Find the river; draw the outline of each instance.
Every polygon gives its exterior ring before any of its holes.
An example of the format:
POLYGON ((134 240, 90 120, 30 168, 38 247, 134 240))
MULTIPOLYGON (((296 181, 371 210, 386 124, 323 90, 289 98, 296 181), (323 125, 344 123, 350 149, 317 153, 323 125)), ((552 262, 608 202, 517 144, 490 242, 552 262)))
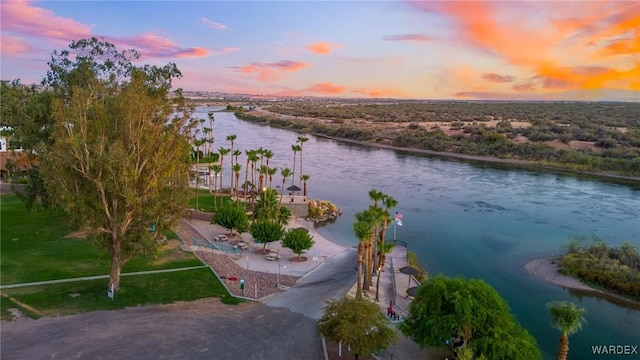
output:
MULTIPOLYGON (((421 262, 430 273, 483 279, 494 287, 506 300, 517 319, 537 340, 545 359, 554 359, 559 333, 551 325, 545 303, 554 300, 570 300, 587 309, 587 322, 582 331, 570 336, 569 359, 607 359, 607 355, 594 355, 591 347, 602 345, 640 345, 640 311, 612 303, 605 299, 574 292, 532 277, 522 268, 528 259, 561 253, 564 245, 574 236, 598 237, 613 245, 628 241, 640 246, 640 185, 574 175, 532 171, 508 166, 433 157, 346 143, 307 135, 311 139, 303 145, 303 172, 309 175, 308 188, 310 198, 330 200, 343 210, 343 215, 334 223, 320 228, 319 233, 344 246, 356 246, 357 240, 352 230, 353 215, 369 206, 368 191, 375 187, 399 201, 398 209, 404 216, 404 225, 396 227, 396 238, 407 242, 409 250, 416 253, 421 262)), ((214 125, 215 147, 229 147, 226 135, 236 134, 235 148, 243 150, 263 147, 274 151, 272 166, 293 168, 293 155, 291 148, 299 134, 239 120, 230 112, 216 112, 214 125)), ((195 116, 205 119, 210 108, 198 107, 195 116)), ((223 182, 228 186, 230 177, 227 164, 223 182)), ((387 238, 394 237, 392 227, 387 238)), ((279 173, 274 182, 281 183, 279 173)), ((296 165, 297 179, 300 165, 296 165)))

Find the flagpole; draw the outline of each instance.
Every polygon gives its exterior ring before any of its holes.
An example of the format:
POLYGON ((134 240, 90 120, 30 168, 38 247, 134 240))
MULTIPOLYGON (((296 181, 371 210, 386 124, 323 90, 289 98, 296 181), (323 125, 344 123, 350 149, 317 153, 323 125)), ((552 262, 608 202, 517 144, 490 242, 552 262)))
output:
POLYGON ((393 235, 394 242, 396 239, 396 232, 397 222, 394 217, 394 237, 393 235))

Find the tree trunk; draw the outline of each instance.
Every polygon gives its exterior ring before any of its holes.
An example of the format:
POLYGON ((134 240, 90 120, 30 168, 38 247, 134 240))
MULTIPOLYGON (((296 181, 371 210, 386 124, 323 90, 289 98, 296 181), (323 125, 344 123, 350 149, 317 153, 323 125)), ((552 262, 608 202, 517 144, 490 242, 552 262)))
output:
POLYGON ((358 246, 357 265, 357 288, 356 299, 362 299, 362 292, 361 288, 362 284, 362 263, 364 250, 364 246, 363 242, 359 242, 358 246))
POLYGON ((568 337, 566 333, 563 333, 560 338, 559 341, 557 353, 557 360, 566 360, 569 349, 569 344, 568 337))
POLYGON ((365 267, 364 272, 363 290, 368 290, 371 285, 372 281, 372 277, 371 254, 371 238, 365 243, 364 256, 365 267))
POLYGON ((376 288, 376 298, 375 296, 376 301, 379 301, 379 290, 381 274, 381 268, 379 268, 378 272, 377 270, 376 288))
POLYGON ((113 288, 114 293, 119 290, 119 285, 121 270, 122 263, 121 252, 121 246, 119 241, 112 239, 111 258, 111 267, 109 281, 108 289, 110 290, 113 288))

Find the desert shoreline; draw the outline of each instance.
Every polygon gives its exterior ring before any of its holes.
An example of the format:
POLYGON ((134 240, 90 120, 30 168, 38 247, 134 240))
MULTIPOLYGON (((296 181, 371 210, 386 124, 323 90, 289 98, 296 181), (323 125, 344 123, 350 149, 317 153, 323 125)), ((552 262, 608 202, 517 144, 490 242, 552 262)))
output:
POLYGON ((523 267, 529 274, 547 282, 555 284, 562 287, 580 292, 592 294, 598 297, 604 298, 616 304, 640 310, 640 302, 603 290, 594 288, 584 283, 575 277, 568 275, 564 275, 558 272, 560 259, 560 256, 549 256, 551 257, 536 258, 529 260, 523 267))
POLYGON ((450 152, 443 152, 414 148, 400 147, 392 145, 382 144, 331 136, 319 133, 311 133, 311 135, 337 141, 384 149, 436 156, 447 158, 451 158, 490 163, 500 164, 558 172, 591 176, 609 179, 614 179, 630 181, 640 181, 640 177, 635 177, 603 173, 583 172, 542 165, 527 160, 511 159, 506 159, 494 157, 454 153, 450 152))

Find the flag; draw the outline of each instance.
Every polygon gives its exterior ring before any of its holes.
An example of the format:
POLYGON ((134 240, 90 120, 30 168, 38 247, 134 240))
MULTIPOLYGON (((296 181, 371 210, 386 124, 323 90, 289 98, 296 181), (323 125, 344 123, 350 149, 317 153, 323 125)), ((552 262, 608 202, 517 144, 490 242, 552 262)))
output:
POLYGON ((397 211, 395 213, 395 221, 397 225, 401 226, 403 225, 402 221, 403 215, 397 211))

